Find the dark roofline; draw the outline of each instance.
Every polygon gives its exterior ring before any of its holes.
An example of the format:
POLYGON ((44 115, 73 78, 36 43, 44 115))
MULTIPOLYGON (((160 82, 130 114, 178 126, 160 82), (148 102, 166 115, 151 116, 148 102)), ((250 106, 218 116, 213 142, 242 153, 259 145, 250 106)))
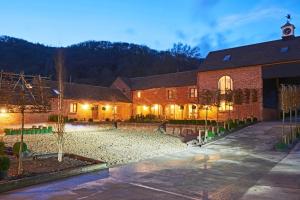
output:
POLYGON ((181 73, 187 73, 196 72, 199 70, 198 69, 194 70, 190 70, 186 71, 175 72, 160 74, 146 76, 134 77, 128 79, 132 79, 147 78, 155 77, 159 76, 170 75, 181 73))
MULTIPOLYGON (((246 47, 250 47, 253 46, 266 44, 276 42, 282 41, 282 39, 276 39, 278 40, 273 40, 269 41, 256 43, 244 45, 240 46, 234 47, 223 49, 218 50, 210 51, 207 56, 208 58, 208 55, 216 52, 220 52, 224 51, 237 49, 246 47)), ((295 36, 294 39, 300 38, 300 36, 295 36)))

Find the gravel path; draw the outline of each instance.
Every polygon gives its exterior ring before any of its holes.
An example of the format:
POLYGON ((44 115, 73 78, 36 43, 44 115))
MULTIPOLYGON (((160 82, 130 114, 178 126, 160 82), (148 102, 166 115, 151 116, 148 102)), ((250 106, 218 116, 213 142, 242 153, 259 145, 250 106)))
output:
MULTIPOLYGON (((134 162, 161 155, 181 151, 185 149, 186 145, 177 138, 159 133, 139 132, 131 132, 119 130, 104 130, 100 128, 95 128, 95 127, 86 129, 82 128, 74 127, 73 131, 69 126, 68 131, 65 135, 65 144, 64 151, 104 161, 110 166, 134 162)), ((56 137, 52 134, 42 135, 25 135, 24 140, 27 144, 30 150, 37 153, 44 153, 57 152, 56 137)), ((7 144, 12 146, 18 139, 16 136, 5 136, 4 140, 7 144)))

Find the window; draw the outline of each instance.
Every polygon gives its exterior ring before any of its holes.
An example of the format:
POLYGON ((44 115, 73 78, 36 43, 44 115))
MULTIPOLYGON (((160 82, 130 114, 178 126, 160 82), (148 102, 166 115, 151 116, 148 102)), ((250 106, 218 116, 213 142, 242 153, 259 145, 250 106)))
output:
MULTIPOLYGON (((227 76, 223 76, 219 79, 218 84, 218 88, 220 92, 221 95, 223 95, 223 99, 232 99, 227 95, 232 95, 232 94, 228 92, 233 90, 233 82, 231 78, 232 77, 227 76)), ((222 111, 233 110, 232 102, 231 101, 221 100, 219 110, 222 111)))
POLYGON ((70 113, 77 113, 77 103, 70 103, 70 113))
POLYGON ((174 99, 175 97, 175 90, 169 89, 171 90, 167 90, 167 95, 168 99, 174 99))
POLYGON ((197 88, 190 88, 190 95, 189 93, 190 98, 197 98, 198 97, 197 88))
POLYGON ((231 55, 225 55, 223 59, 223 61, 229 61, 231 59, 231 55))
POLYGON ((219 89, 221 94, 225 94, 227 92, 225 91, 232 90, 233 90, 233 82, 231 78, 232 77, 226 76, 224 76, 220 78, 218 82, 218 89, 219 89))
POLYGON ((288 52, 289 48, 287 47, 282 47, 280 50, 281 53, 284 53, 288 52))
POLYGON ((140 98, 141 98, 141 92, 139 90, 137 93, 137 97, 140 98))

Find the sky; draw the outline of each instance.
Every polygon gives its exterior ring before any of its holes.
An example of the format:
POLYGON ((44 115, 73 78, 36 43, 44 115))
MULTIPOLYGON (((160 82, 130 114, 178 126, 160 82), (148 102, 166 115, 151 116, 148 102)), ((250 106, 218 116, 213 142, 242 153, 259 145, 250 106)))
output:
POLYGON ((285 16, 291 13, 293 24, 300 29, 300 0, 192 0, 0 0, 0 34, 24 39, 31 42, 40 43, 50 46, 65 46, 89 40, 120 42, 126 42, 146 45, 153 49, 162 50, 170 49, 174 44, 179 42, 193 46, 199 46, 203 58, 210 51, 278 39, 281 37, 280 27, 286 22, 285 16))

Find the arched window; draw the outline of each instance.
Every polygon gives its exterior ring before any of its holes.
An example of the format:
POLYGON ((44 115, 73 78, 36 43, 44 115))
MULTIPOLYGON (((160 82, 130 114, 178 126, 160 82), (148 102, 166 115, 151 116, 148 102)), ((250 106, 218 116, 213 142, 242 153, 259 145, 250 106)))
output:
POLYGON ((221 100, 219 109, 220 111, 233 110, 232 102, 229 102, 225 100, 225 99, 229 99, 225 96, 231 94, 227 92, 234 90, 233 89, 233 82, 231 77, 229 76, 223 76, 219 79, 218 84, 218 90, 219 90, 221 95, 225 97, 223 97, 224 99, 222 100, 221 100))
POLYGON ((219 79, 218 84, 218 89, 219 89, 221 94, 225 94, 227 92, 225 91, 233 90, 233 82, 231 77, 229 76, 223 76, 219 79))

